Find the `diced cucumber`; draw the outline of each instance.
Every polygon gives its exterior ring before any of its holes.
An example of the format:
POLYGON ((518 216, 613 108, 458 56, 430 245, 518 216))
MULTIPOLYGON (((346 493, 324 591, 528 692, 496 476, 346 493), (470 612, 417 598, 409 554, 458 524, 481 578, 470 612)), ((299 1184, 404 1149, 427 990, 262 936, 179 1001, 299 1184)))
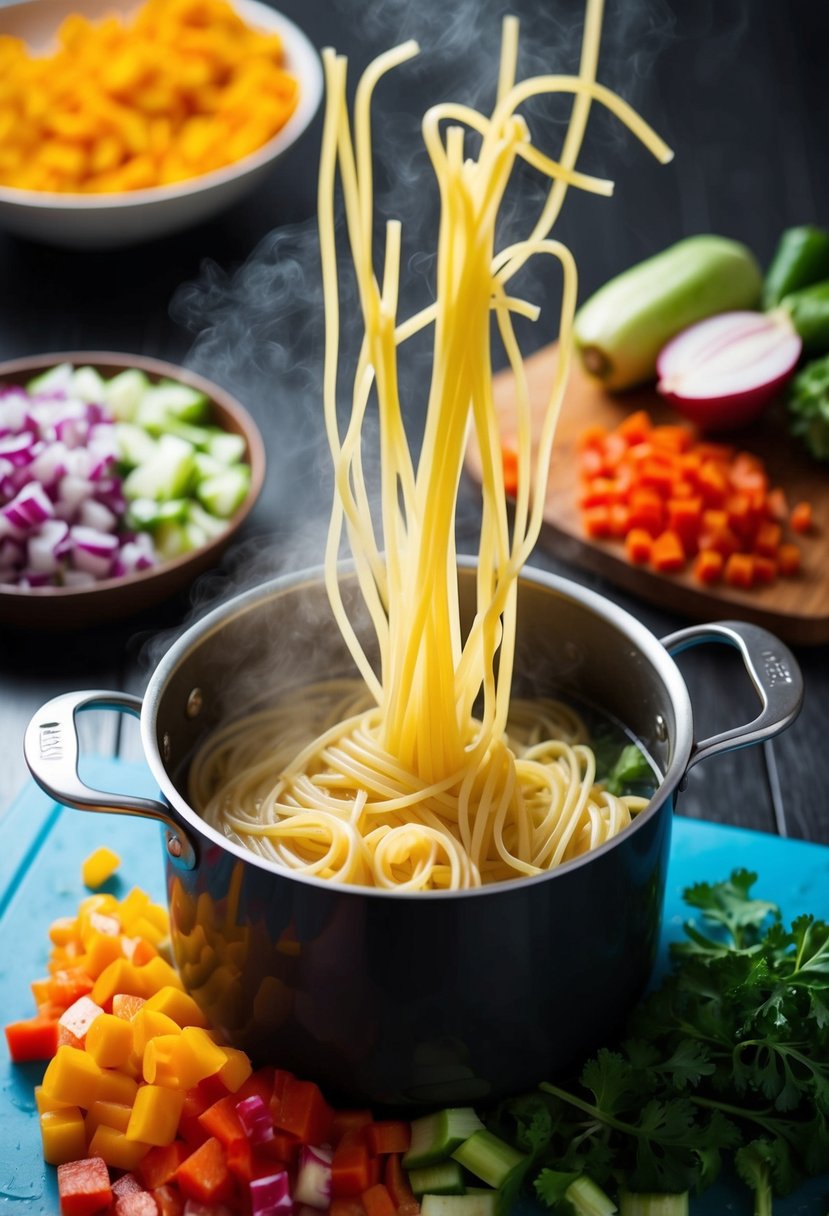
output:
POLYGON ((115 423, 115 435, 120 459, 126 466, 133 468, 150 460, 156 452, 157 442, 145 429, 130 422, 123 421, 115 423))
POLYGON ((153 532, 153 538, 156 549, 163 558, 172 558, 192 551, 205 545, 209 539, 201 529, 189 522, 180 523, 171 522, 162 524, 153 532))
POLYGON ((222 473, 226 470, 224 465, 206 452, 200 451, 196 451, 194 458, 194 462, 197 482, 222 473))
POLYGON ((119 373, 104 383, 104 400, 118 420, 131 421, 134 417, 141 400, 150 387, 150 381, 144 372, 133 367, 119 373))
POLYGON ((452 1151, 452 1157, 473 1174, 491 1186, 498 1188, 512 1169, 523 1161, 525 1155, 484 1128, 480 1128, 452 1151))
POLYGON ((410 1147, 402 1159, 402 1164, 407 1170, 425 1167, 446 1159, 475 1132, 483 1128, 483 1124, 472 1107, 445 1108, 430 1115, 422 1116, 412 1121, 410 1147))
POLYGON ((124 481, 124 493, 129 498, 141 497, 165 500, 184 496, 192 486, 194 475, 194 450, 192 445, 174 435, 161 435, 153 458, 130 472, 124 481))
POLYGON ((465 1190, 463 1172, 459 1163, 450 1159, 431 1165, 408 1171, 409 1183, 414 1194, 420 1196, 427 1193, 432 1195, 463 1194, 465 1190))
POLYGON ((209 539, 214 539, 224 533, 227 529, 228 525, 225 519, 218 518, 207 511, 197 502, 191 499, 187 504, 187 517, 190 522, 201 529, 209 539))
POLYGON ((174 434, 190 443, 197 450, 207 450, 210 438, 210 428, 186 422, 171 415, 165 415, 162 426, 164 433, 174 434))
POLYGON ((245 465, 235 465, 227 468, 221 473, 203 480, 196 485, 195 492, 199 501, 211 514, 226 519, 233 515, 246 496, 250 487, 250 469, 245 465))
POLYGON ((457 1195, 446 1195, 426 1194, 421 1197, 421 1216, 496 1216, 497 1208, 497 1192, 491 1191, 457 1195))
POLYGON ((69 393, 82 401, 99 404, 103 404, 106 399, 105 382, 98 372, 91 366, 82 366, 73 372, 69 385, 69 393))
POLYGON ((204 422, 209 417, 209 399, 203 392, 187 385, 168 380, 163 380, 150 387, 145 393, 139 407, 139 414, 144 410, 154 416, 160 413, 177 418, 181 421, 197 424, 204 422))
POLYGON ((245 455, 246 443, 243 436, 235 433, 222 431, 219 427, 211 430, 206 447, 208 454, 221 464, 227 466, 234 465, 243 460, 245 455))
POLYGON ((191 499, 181 498, 161 502, 147 498, 137 498, 127 503, 126 520, 128 526, 138 531, 154 530, 164 523, 184 523, 190 520, 191 499))
POLYGON ((29 393, 33 395, 40 393, 63 391, 68 390, 74 370, 73 366, 69 363, 62 363, 46 370, 28 381, 26 388, 29 393))

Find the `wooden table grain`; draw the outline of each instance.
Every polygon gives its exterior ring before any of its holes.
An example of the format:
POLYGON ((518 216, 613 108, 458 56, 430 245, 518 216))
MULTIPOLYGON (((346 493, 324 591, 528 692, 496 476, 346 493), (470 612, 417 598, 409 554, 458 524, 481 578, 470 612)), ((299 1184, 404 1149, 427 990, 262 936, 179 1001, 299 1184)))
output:
MULTIPOLYGON (((138 618, 89 631, 37 633, 3 627, 0 633, 0 815, 27 779, 21 748, 24 727, 38 704, 62 690, 99 687, 140 691, 171 638, 218 599, 273 573, 320 562, 331 490, 320 407, 321 313, 313 224, 320 117, 300 144, 290 151, 255 195, 192 231, 121 251, 81 252, 36 245, 0 232, 0 358, 85 347, 135 352, 187 363, 234 391, 255 416, 266 438, 270 470, 264 493, 242 539, 220 567, 185 594, 138 618)), ((829 94, 824 57, 829 21, 825 6, 808 0, 608 0, 600 76, 641 110, 677 151, 674 163, 661 168, 609 119, 597 113, 581 163, 586 170, 616 179, 613 200, 570 194, 556 231, 580 264, 581 299, 614 273, 686 235, 713 231, 745 241, 765 265, 783 227, 806 222, 829 223, 829 94)), ((330 44, 349 55, 353 77, 379 51, 411 35, 421 40, 423 55, 380 86, 376 122, 378 208, 404 223, 404 314, 429 298, 437 204, 419 134, 419 117, 430 102, 454 96, 485 104, 493 95, 501 0, 421 1, 286 0, 280 5, 321 47, 330 44)), ((829 646, 798 648, 807 694, 800 719, 770 746, 728 753, 693 769, 679 812, 829 843, 829 646)), ((728 655, 696 652, 678 660, 691 692, 698 738, 750 718, 757 712, 754 692, 728 655)), ((573 0, 524 0, 509 7, 523 19, 521 73, 575 69, 581 6, 573 0)), ((632 612, 660 637, 685 624, 680 614, 664 611, 539 547, 533 563, 588 584, 632 612)), ((133 759, 140 753, 135 724, 97 713, 84 722, 84 747, 133 759)), ((417 438, 428 345, 422 342, 407 352, 402 387, 412 433, 417 438)), ((556 279, 530 276, 525 291, 545 306, 541 324, 525 335, 529 350, 548 342, 555 333, 556 279)), ((555 149, 564 111, 537 107, 529 115, 537 143, 555 149)), ((474 486, 464 485, 459 530, 461 550, 474 538, 478 513, 474 486)), ((538 204, 539 188, 525 174, 506 231, 518 232, 525 207, 538 204)))

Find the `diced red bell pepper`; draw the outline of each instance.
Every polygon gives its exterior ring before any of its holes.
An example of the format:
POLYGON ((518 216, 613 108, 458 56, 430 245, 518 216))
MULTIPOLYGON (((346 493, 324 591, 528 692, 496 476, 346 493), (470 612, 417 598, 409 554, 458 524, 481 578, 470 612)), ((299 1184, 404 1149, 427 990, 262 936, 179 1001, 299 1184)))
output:
MULTIPOLYGON (((249 1140, 241 1139, 233 1142, 226 1147, 225 1153, 228 1169, 237 1181, 243 1185, 248 1185, 254 1176, 253 1148, 249 1140)), ((273 1171, 273 1162, 269 1162, 269 1169, 273 1171)))
POLYGON ((55 1019, 38 1014, 33 1017, 6 1025, 5 1032, 11 1059, 16 1063, 51 1059, 56 1054, 58 1043, 58 1025, 55 1019))
POLYGON ((235 1095, 238 1102, 253 1096, 259 1096, 265 1104, 269 1104, 274 1093, 275 1077, 276 1070, 272 1067, 265 1066, 252 1073, 242 1084, 235 1095))
POLYGON ((158 1216, 183 1216, 184 1206, 184 1200, 180 1192, 176 1187, 167 1184, 155 1189, 152 1193, 158 1207, 158 1216))
POLYGON ((215 1102, 199 1115, 198 1120, 208 1135, 214 1137, 226 1147, 237 1140, 242 1140, 247 1138, 243 1127, 235 1108, 239 1100, 235 1094, 229 1094, 215 1102))
POLYGON ((394 1154, 386 1157, 384 1173, 384 1181, 394 1203, 399 1216, 419 1216, 420 1207, 410 1187, 407 1176, 403 1167, 400 1155, 394 1154))
POLYGON ((386 1186, 382 1183, 377 1183, 366 1190, 361 1197, 367 1216, 396 1216, 397 1210, 389 1192, 386 1186))
POLYGON ((351 1109, 334 1110, 332 1120, 330 1135, 332 1143, 336 1145, 346 1134, 361 1131, 372 1123, 373 1117, 370 1109, 357 1108, 351 1109))
POLYGON ((112 1192, 107 1165, 99 1156, 58 1165, 57 1174, 59 1197, 62 1216, 88 1216, 109 1207, 112 1200, 112 1192))
POLYGON ((113 1216, 158 1216, 158 1206, 153 1195, 143 1190, 122 1194, 116 1198, 113 1208, 113 1216))
POLYGON ((408 1121, 400 1120, 386 1120, 373 1122, 367 1126, 365 1133, 366 1142, 370 1151, 377 1155, 393 1153, 405 1153, 410 1148, 411 1134, 411 1126, 408 1121))
POLYGON ((315 1145, 327 1142, 331 1132, 332 1112, 316 1083, 289 1078, 285 1082, 281 1095, 272 1105, 275 1130, 293 1134, 302 1144, 315 1145))
POLYGON ((333 1198, 329 1208, 329 1216, 367 1216, 364 1206, 359 1198, 333 1198))
POLYGON ((359 1196, 373 1184, 371 1164, 372 1159, 367 1146, 363 1140, 346 1135, 335 1148, 332 1163, 331 1196, 348 1198, 359 1196))
POLYGON ((232 1198, 235 1190, 233 1178, 229 1171, 223 1145, 214 1137, 210 1137, 191 1154, 177 1169, 174 1180, 187 1197, 208 1204, 216 1204, 226 1202, 232 1198))
POLYGON ((177 1139, 167 1146, 151 1147, 135 1169, 137 1177, 144 1189, 151 1191, 167 1184, 171 1181, 177 1169, 190 1154, 192 1147, 177 1139))

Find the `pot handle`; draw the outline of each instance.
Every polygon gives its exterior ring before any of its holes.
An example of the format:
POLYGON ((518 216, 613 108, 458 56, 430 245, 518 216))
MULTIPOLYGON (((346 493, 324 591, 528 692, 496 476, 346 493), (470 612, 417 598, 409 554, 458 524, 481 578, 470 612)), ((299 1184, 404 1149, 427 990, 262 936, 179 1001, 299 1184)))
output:
POLYGON ((741 621, 723 621, 686 628, 660 639, 662 644, 672 656, 695 646, 708 643, 724 643, 738 650, 761 701, 761 712, 752 722, 730 729, 693 744, 686 772, 701 760, 715 754, 760 742, 782 731, 795 719, 800 710, 803 697, 803 681, 799 666, 792 652, 773 634, 756 625, 741 621))
POLYGON ((132 694, 99 690, 62 694, 45 703, 31 719, 24 737, 24 755, 34 780, 55 802, 82 810, 133 815, 155 819, 164 824, 167 851, 173 863, 191 870, 196 864, 196 853, 193 843, 168 804, 152 799, 97 790, 86 785, 78 775, 79 743, 75 719, 76 713, 92 709, 113 710, 140 716, 142 700, 132 694))

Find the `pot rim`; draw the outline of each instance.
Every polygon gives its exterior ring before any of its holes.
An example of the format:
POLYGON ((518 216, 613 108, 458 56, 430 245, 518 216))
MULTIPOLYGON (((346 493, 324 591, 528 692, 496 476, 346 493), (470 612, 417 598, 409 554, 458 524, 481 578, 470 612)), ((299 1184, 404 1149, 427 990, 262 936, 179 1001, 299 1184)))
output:
MULTIPOLYGON (((297 872, 258 855, 224 836, 205 821, 178 791, 168 773, 155 739, 158 709, 172 676, 193 648, 224 627, 229 620, 281 593, 324 578, 324 568, 317 566, 277 576, 222 603, 186 629, 164 654, 151 675, 143 700, 140 717, 140 731, 145 759, 163 795, 183 829, 267 873, 334 894, 400 900, 439 900, 508 895, 571 873, 612 851, 630 839, 664 807, 684 776, 693 745, 693 714, 689 691, 676 663, 657 637, 630 613, 601 594, 563 577, 525 564, 518 581, 530 582, 577 602, 618 628, 658 673, 665 686, 677 719, 672 759, 653 796, 628 827, 609 840, 586 853, 538 875, 518 877, 475 888, 443 891, 398 891, 364 885, 340 883, 297 872)), ((456 563, 460 569, 475 568, 475 558, 459 556, 456 563)), ((339 571, 346 573, 354 566, 343 562, 339 571)))

